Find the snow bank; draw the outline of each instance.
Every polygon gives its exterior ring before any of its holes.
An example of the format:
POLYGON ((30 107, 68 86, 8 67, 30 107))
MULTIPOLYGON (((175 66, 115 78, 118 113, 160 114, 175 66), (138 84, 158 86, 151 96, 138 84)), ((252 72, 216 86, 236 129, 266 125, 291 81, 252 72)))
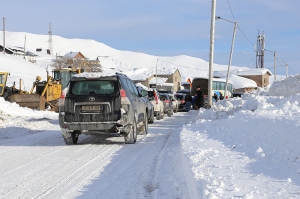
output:
POLYGON ((217 102, 210 110, 202 109, 198 112, 197 118, 195 123, 191 122, 183 127, 181 134, 181 140, 184 153, 189 159, 189 164, 192 169, 200 187, 204 184, 203 188, 204 198, 231 198, 235 197, 248 198, 277 198, 300 197, 299 187, 300 185, 300 171, 299 167, 300 161, 299 147, 300 135, 300 113, 299 74, 288 78, 284 80, 276 81, 271 85, 269 89, 260 89, 256 92, 246 95, 241 98, 234 98, 217 102))

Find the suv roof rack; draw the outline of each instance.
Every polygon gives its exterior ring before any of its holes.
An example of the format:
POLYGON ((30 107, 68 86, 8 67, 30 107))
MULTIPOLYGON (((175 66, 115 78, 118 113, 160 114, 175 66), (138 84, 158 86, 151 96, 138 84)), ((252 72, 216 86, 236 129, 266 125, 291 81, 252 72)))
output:
POLYGON ((117 75, 121 75, 126 77, 128 76, 124 74, 119 72, 116 72, 117 75))

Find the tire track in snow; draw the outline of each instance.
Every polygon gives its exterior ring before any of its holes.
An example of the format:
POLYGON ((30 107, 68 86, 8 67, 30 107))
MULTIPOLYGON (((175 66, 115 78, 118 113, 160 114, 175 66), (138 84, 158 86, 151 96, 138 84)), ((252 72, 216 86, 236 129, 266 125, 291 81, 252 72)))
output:
MULTIPOLYGON (((169 121, 165 120, 156 125, 155 123, 149 127, 149 134, 145 137, 139 138, 137 145, 127 145, 118 152, 118 156, 112 160, 112 163, 106 166, 105 171, 96 179, 92 181, 92 184, 88 185, 82 190, 82 195, 78 198, 143 198, 147 197, 154 198, 164 198, 159 194, 163 191, 157 191, 165 188, 160 186, 160 182, 167 179, 162 179, 159 175, 163 174, 166 170, 161 170, 162 166, 160 165, 165 164, 164 157, 168 156, 169 151, 165 148, 170 144, 168 143, 174 131, 177 131, 178 140, 181 126, 186 123, 186 120, 180 122, 170 128, 165 128, 167 124, 162 126, 160 125, 169 121), (161 132, 162 128, 164 132, 161 132)), ((173 177, 171 184, 174 181, 176 185, 177 177, 173 177)), ((189 195, 187 191, 183 191, 185 195, 189 195)), ((181 160, 180 153, 178 153, 179 161, 181 160)), ((179 177, 184 176, 183 170, 179 177)), ((170 175, 178 175, 171 172, 170 175)), ((177 189, 175 185, 173 189, 177 189)), ((187 188, 182 188, 186 190, 187 190, 187 188)))
MULTIPOLYGON (((41 193, 46 192, 53 187, 58 190, 59 186, 64 179, 72 179, 68 176, 75 176, 74 178, 82 171, 84 171, 92 160, 88 162, 81 166, 75 160, 70 164, 63 165, 64 162, 57 164, 53 167, 49 169, 49 165, 43 163, 50 157, 46 157, 42 155, 37 161, 29 162, 25 167, 17 169, 20 171, 13 170, 9 173, 13 174, 18 173, 23 176, 17 178, 14 184, 18 184, 18 187, 6 192, 5 195, 12 197, 21 197, 27 194, 29 198, 30 197, 38 197, 41 193), (22 191, 26 189, 21 185, 25 185, 29 183, 31 188, 30 192, 22 191), (32 165, 40 165, 32 169, 32 165), (42 178, 35 174, 41 174, 42 178)), ((97 146, 85 145, 80 147, 74 146, 64 146, 62 150, 58 150, 54 153, 49 153, 49 156, 55 156, 57 157, 62 156, 66 156, 70 153, 73 152, 72 156, 67 158, 70 160, 73 160, 79 157, 84 160, 95 159, 106 154, 109 156, 115 151, 110 148, 118 148, 121 146, 113 145, 104 147, 100 146, 100 149, 105 148, 105 150, 100 150, 100 154, 97 146), (76 147, 76 152, 69 150, 76 147), (95 147, 97 149, 90 149, 95 147), (93 150, 93 153, 89 152, 93 150), (63 151, 64 153, 59 152, 63 151)), ((93 141, 95 138, 89 138, 84 141, 93 141)), ((75 183, 71 180, 73 186, 79 183, 75 183)), ((9 174, 6 179, 11 177, 9 174)), ((5 180, 4 178, 0 178, 1 180, 5 180)), ((93 167, 98 167, 97 165, 93 167)), ((60 193, 58 196, 62 195, 60 193)), ((49 150, 51 151, 51 147, 49 150)), ((95 143, 96 141, 92 142, 95 143)))

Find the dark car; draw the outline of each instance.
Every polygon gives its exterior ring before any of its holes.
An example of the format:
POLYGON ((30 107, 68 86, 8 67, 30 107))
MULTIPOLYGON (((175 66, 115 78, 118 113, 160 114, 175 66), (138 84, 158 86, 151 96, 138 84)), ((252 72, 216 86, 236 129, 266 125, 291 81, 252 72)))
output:
POLYGON ((173 115, 173 113, 172 102, 167 93, 160 93, 160 100, 163 102, 164 106, 164 113, 168 113, 167 114, 169 117, 172 115, 173 115))
POLYGON ((60 99, 59 112, 59 122, 64 140, 66 144, 76 144, 80 134, 104 135, 107 137, 124 136, 126 144, 132 144, 136 142, 138 133, 147 133, 148 129, 148 118, 149 110, 143 100, 144 94, 139 93, 134 83, 125 75, 118 73, 110 75, 104 75, 100 73, 83 73, 78 75, 74 75, 71 79, 66 90, 65 89, 60 99))

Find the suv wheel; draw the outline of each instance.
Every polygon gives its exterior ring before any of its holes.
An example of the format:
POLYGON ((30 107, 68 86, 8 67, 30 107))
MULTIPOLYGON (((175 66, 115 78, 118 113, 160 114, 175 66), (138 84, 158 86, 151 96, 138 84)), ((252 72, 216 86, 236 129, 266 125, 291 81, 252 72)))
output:
POLYGON ((79 135, 79 133, 75 131, 73 132, 66 133, 66 135, 63 135, 64 140, 66 145, 70 145, 77 144, 79 135))
POLYGON ((164 117, 164 111, 162 111, 161 114, 161 119, 165 118, 164 117))
POLYGON ((148 133, 148 118, 147 120, 148 117, 146 112, 146 116, 143 123, 144 123, 144 131, 140 134, 143 135, 144 135, 148 133))
POLYGON ((170 109, 167 113, 168 117, 171 117, 173 113, 172 109, 171 111, 170 109))
POLYGON ((125 139, 125 144, 134 144, 136 142, 137 138, 137 128, 135 116, 133 122, 133 123, 131 127, 130 132, 128 132, 128 134, 124 137, 125 139))
POLYGON ((158 112, 156 116, 156 119, 159 120, 161 119, 161 112, 158 112))

